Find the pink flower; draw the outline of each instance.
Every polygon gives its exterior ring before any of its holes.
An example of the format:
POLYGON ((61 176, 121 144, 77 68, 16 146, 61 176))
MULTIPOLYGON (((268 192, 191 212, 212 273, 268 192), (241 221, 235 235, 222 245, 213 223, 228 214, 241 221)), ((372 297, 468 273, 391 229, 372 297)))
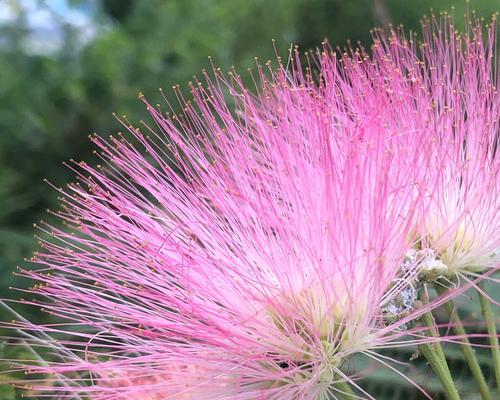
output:
MULTIPOLYGON (((479 21, 470 21, 464 34, 457 31, 450 16, 440 19, 424 20, 424 43, 419 44, 411 37, 409 41, 401 34, 393 36, 387 40, 382 37, 376 40, 375 57, 380 63, 397 66, 396 73, 401 76, 387 82, 388 89, 405 99, 406 114, 400 117, 401 127, 423 137, 425 141, 432 144, 426 151, 425 174, 421 183, 424 199, 425 214, 418 230, 421 248, 431 251, 439 262, 428 263, 422 272, 428 277, 466 275, 474 276, 489 269, 497 269, 500 264, 500 166, 498 154, 500 123, 500 98, 497 87, 500 76, 495 57, 496 19, 492 20, 484 40, 484 29, 479 21)), ((411 141, 407 145, 407 151, 417 150, 410 135, 406 137, 411 141)))
POLYGON ((420 113, 425 122, 432 121, 427 128, 435 144, 430 161, 431 184, 428 188, 429 215, 423 227, 422 245, 430 247, 447 267, 450 274, 472 275, 490 269, 497 269, 500 265, 500 164, 498 154, 500 123, 500 97, 496 87, 500 76, 498 68, 493 68, 495 47, 495 22, 491 23, 488 42, 482 39, 483 31, 480 25, 472 25, 469 37, 463 39, 452 29, 448 42, 436 36, 422 52, 433 72, 426 83, 427 88, 441 86, 438 95, 426 96, 420 105, 420 113), (446 70, 442 65, 451 65, 457 72, 453 74, 446 70), (456 50, 461 46, 465 46, 462 51, 456 50), (424 110, 427 102, 428 113, 424 110))
POLYGON ((234 80, 229 88, 237 108, 236 118, 230 114, 219 86, 228 84, 219 74, 206 90, 200 85, 192 89, 196 102, 186 105, 184 116, 170 120, 148 104, 159 133, 146 126, 143 132, 128 126, 134 138, 92 139, 102 150, 103 166, 95 169, 81 162, 78 169, 81 181, 64 194, 62 216, 69 230, 46 227, 55 239, 42 240, 43 251, 33 260, 42 268, 25 273, 44 283, 36 289, 49 300, 43 308, 68 321, 68 327, 31 327, 48 335, 65 333, 74 339, 58 339, 64 363, 33 367, 31 371, 56 373, 66 384, 62 392, 91 393, 94 399, 120 399, 135 392, 154 397, 157 393, 201 399, 319 399, 339 392, 334 383, 349 379, 343 368, 350 356, 405 333, 394 333, 382 323, 382 307, 399 293, 387 293, 400 273, 401 264, 409 245, 407 238, 413 225, 411 212, 419 201, 408 175, 397 169, 412 160, 398 158, 397 143, 386 131, 379 112, 364 120, 344 111, 329 87, 303 87, 280 71, 264 83, 262 98, 254 99, 234 80))
POLYGON ((209 371, 202 367, 190 366, 185 366, 174 369, 158 369, 154 375, 148 365, 147 369, 132 365, 130 369, 125 368, 114 371, 107 371, 101 375, 92 395, 92 398, 110 398, 118 400, 161 400, 171 398, 179 400, 186 400, 203 398, 208 396, 215 398, 224 393, 226 384, 210 375, 209 371), (203 390, 198 390, 197 386, 202 386, 203 390))

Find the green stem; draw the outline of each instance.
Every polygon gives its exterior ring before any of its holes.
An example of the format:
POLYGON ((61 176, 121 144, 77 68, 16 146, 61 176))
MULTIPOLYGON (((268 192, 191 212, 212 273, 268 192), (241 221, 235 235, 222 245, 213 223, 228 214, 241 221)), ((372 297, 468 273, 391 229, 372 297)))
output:
POLYGON ((358 397, 354 394, 354 393, 350 385, 346 382, 341 379, 343 378, 338 377, 339 381, 334 384, 334 386, 339 392, 339 398, 350 399, 354 399, 358 397))
MULTIPOLYGON (((418 345, 420 350, 441 382, 449 400, 460 400, 460 397, 454 383, 442 348, 439 342, 435 342, 418 345)), ((422 322, 429 328, 428 335, 435 337, 439 337, 439 333, 436 327, 434 319, 431 312, 427 312, 421 317, 422 322)), ((424 305, 428 305, 429 299, 426 290, 426 288, 423 289, 420 299, 424 305)))
MULTIPOLYGON (((461 342, 460 344, 460 348, 472 374, 478 385, 481 397, 485 400, 491 400, 491 396, 488 385, 475 355, 475 351, 467 338, 465 329, 456 310, 452 301, 450 301, 444 304, 446 310, 450 317, 450 321, 452 322, 455 334, 460 337, 461 342)), ((446 292, 445 288, 436 284, 435 288, 438 294, 442 295, 446 292)))
MULTIPOLYGON (((498 389, 500 389, 500 350, 497 333, 496 325, 491 308, 489 300, 482 294, 478 291, 479 298, 481 306, 483 317, 486 323, 489 336, 495 373, 496 381, 498 389)), ((485 292, 485 286, 483 281, 477 284, 481 290, 485 292)))

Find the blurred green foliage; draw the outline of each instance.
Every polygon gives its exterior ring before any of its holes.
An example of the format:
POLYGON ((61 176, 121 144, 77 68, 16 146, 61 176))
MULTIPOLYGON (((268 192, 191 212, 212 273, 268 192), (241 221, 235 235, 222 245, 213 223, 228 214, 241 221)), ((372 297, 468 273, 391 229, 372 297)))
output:
MULTIPOLYGON (((56 51, 45 54, 30 51, 24 44, 27 36, 31 34, 28 24, 29 15, 20 8, 15 19, 0 24, 0 251, 1 297, 14 297, 15 293, 6 291, 7 286, 23 284, 12 277, 11 272, 36 247, 31 223, 43 217, 45 208, 56 207, 56 192, 43 182, 44 177, 60 186, 72 179, 72 173, 60 163, 70 158, 92 160, 91 146, 86 136, 94 131, 105 134, 117 131, 119 127, 111 113, 126 114, 131 121, 138 121, 146 115, 137 94, 142 91, 154 103, 159 101, 158 87, 168 88, 178 83, 182 86, 203 68, 209 66, 207 56, 211 55, 217 65, 226 70, 234 64, 240 72, 255 64, 254 55, 264 60, 276 57, 271 39, 276 39, 279 54, 285 55, 291 43, 300 45, 303 50, 316 47, 326 37, 334 45, 344 45, 348 39, 369 44, 371 28, 376 25, 387 26, 387 22, 404 23, 409 30, 418 28, 420 18, 434 6, 435 11, 448 10, 455 3, 457 20, 461 20, 464 12, 468 8, 487 18, 500 9, 500 2, 495 0, 451 1, 415 0, 410 2, 397 0, 164 0, 134 1, 130 0, 72 0, 70 6, 90 9, 94 36, 83 44, 75 27, 62 20, 53 20, 62 34, 62 42, 56 51)), ((1 386, 0 399, 15 398, 10 389, 1 386)))

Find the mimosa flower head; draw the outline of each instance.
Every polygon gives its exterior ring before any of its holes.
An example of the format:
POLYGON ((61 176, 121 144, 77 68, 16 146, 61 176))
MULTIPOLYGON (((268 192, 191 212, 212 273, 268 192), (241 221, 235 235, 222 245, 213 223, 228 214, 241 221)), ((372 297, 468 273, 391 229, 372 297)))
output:
POLYGON ((184 103, 184 114, 172 118, 146 102, 156 127, 134 128, 121 119, 131 135, 105 139, 93 136, 103 161, 96 169, 82 162, 73 165, 81 180, 62 193, 63 210, 57 214, 67 222, 67 230, 41 225, 54 239, 42 239, 42 250, 33 259, 41 268, 24 272, 43 283, 33 289, 49 299, 44 308, 69 322, 68 328, 26 327, 48 336, 65 332, 81 341, 49 340, 49 346, 59 346, 65 363, 31 366, 30 372, 51 373, 67 384, 51 388, 57 393, 91 393, 94 399, 118 399, 133 393, 172 393, 173 398, 240 399, 325 399, 341 392, 335 383, 350 380, 344 367, 350 356, 383 343, 383 307, 398 293, 389 293, 408 247, 407 239, 418 200, 410 176, 401 174, 400 168, 413 160, 398 157, 399 140, 387 134, 379 112, 368 116, 345 111, 348 98, 342 100, 326 85, 316 84, 296 71, 293 77, 281 66, 276 73, 262 74, 261 97, 252 97, 235 74, 227 80, 215 69, 215 78, 206 75, 207 86, 192 84, 194 103, 184 103), (231 113, 221 91, 229 90, 237 112, 231 113))
MULTIPOLYGON (((400 78, 388 80, 388 89, 398 93, 406 102, 406 114, 400 121, 401 125, 414 132, 414 136, 423 136, 431 145, 422 155, 428 159, 423 164, 426 170, 420 185, 425 201, 425 211, 416 236, 420 238, 419 249, 433 251, 438 262, 432 262, 425 267, 426 279, 433 279, 439 276, 475 275, 480 272, 498 268, 500 261, 500 182, 499 178, 500 166, 498 152, 500 125, 500 98, 497 87, 500 75, 496 53, 497 20, 495 15, 485 31, 481 20, 469 19, 463 32, 456 27, 452 16, 446 14, 440 19, 432 18, 423 20, 424 42, 418 42, 415 37, 407 38, 400 32, 386 39, 383 35, 375 37, 374 56, 396 67, 400 78)), ((409 152, 417 148, 411 142, 406 145, 409 152)), ((412 136, 405 136, 411 141, 412 136)))
POLYGON ((433 122, 436 142, 435 151, 431 154, 434 158, 432 179, 437 193, 429 197, 429 213, 422 245, 432 247, 452 273, 472 274, 499 267, 500 261, 500 164, 498 154, 500 123, 500 98, 497 88, 500 75, 495 63, 495 35, 496 21, 490 25, 486 42, 480 26, 472 25, 465 39, 452 30, 448 41, 436 36, 424 53, 436 72, 429 76, 429 85, 434 87, 443 82, 439 95, 433 98, 433 122), (453 65, 457 72, 452 75, 437 64, 453 65))

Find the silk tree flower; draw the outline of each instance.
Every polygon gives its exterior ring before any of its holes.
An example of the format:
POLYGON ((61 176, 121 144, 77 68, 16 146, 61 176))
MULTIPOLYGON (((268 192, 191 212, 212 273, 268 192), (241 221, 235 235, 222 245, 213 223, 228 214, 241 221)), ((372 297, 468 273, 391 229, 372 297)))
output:
MULTIPOLYGON (((414 343, 402 327, 406 319, 387 320, 384 309, 407 287, 396 283, 401 277, 401 265, 410 245, 408 239, 421 199, 413 185, 420 168, 409 168, 423 159, 398 152, 402 138, 388 134, 385 121, 401 109, 378 112, 372 107, 382 100, 365 88, 366 100, 358 110, 327 83, 316 84, 296 67, 292 75, 282 67, 275 74, 261 75, 261 94, 254 98, 235 75, 226 81, 216 70, 215 80, 207 75, 207 88, 198 83, 191 87, 195 102, 185 102, 183 115, 170 118, 151 105, 146 105, 157 127, 134 128, 123 120, 131 135, 107 139, 93 137, 104 163, 95 168, 83 163, 73 165, 81 181, 61 191, 62 211, 57 214, 68 224, 64 230, 41 224, 51 237, 41 239, 42 249, 32 260, 40 267, 23 273, 39 282, 32 290, 44 296, 43 308, 66 321, 67 325, 34 325, 22 322, 21 327, 39 337, 37 345, 45 345, 60 357, 27 367, 30 373, 53 375, 50 398, 90 395, 92 399, 150 398, 243 399, 335 399, 345 391, 340 382, 356 383, 349 377, 348 362, 353 354, 362 353, 388 364, 371 351, 392 341, 414 343), (236 112, 231 113, 222 91, 229 90, 236 112)), ((324 73, 338 74, 326 60, 335 56, 324 54, 324 73)), ((33 383, 34 389, 47 390, 47 382, 33 383)), ((415 335, 425 329, 416 327, 415 335)))
MULTIPOLYGON (((51 376, 29 384, 49 398, 90 398, 94 400, 135 398, 210 399, 327 399, 345 396, 345 381, 352 385, 360 398, 371 398, 351 376, 350 359, 360 353, 395 371, 390 361, 376 353, 376 349, 449 339, 425 337, 426 328, 411 323, 438 303, 414 309, 415 290, 411 285, 423 265, 408 255, 414 246, 415 227, 429 208, 423 195, 436 144, 414 105, 413 89, 420 94, 421 81, 434 73, 423 64, 414 83, 400 67, 405 58, 392 48, 398 36, 393 36, 386 51, 381 40, 375 43, 373 59, 361 50, 337 55, 326 46, 316 59, 321 73, 318 79, 302 71, 297 51, 291 55, 291 67, 259 68, 257 95, 252 95, 235 72, 227 78, 218 70, 191 84, 193 100, 185 101, 179 91, 182 113, 173 116, 144 101, 155 125, 138 128, 121 119, 129 133, 105 139, 92 135, 103 163, 95 168, 83 162, 71 164, 80 180, 61 192, 62 211, 56 213, 68 225, 64 230, 42 223, 41 250, 31 260, 39 267, 22 271, 38 283, 30 290, 44 299, 27 301, 62 319, 66 324, 37 325, 21 320, 13 325, 26 332, 28 343, 48 349, 50 354, 26 367, 26 372, 51 376)), ((402 55, 417 57, 412 46, 403 46, 402 55)))
POLYGON ((453 65, 460 73, 452 74, 446 72, 436 64, 427 84, 435 86, 444 81, 442 93, 435 97, 431 113, 435 132, 435 146, 431 171, 436 173, 430 177, 435 182, 434 195, 428 197, 430 210, 422 241, 423 246, 433 249, 452 274, 471 275, 491 269, 498 269, 500 262, 500 164, 498 154, 500 123, 500 98, 497 88, 500 76, 498 68, 494 67, 495 59, 495 26, 493 23, 489 33, 489 41, 485 43, 482 38, 483 31, 476 26, 461 52, 462 41, 452 29, 448 42, 437 36, 423 52, 427 58, 432 51, 446 64, 453 65))
MULTIPOLYGON (((452 279, 458 276, 470 281, 468 277, 483 277, 482 273, 496 271, 500 264, 500 242, 499 161, 498 157, 500 101, 497 86, 500 75, 497 65, 496 48, 497 22, 494 15, 485 35, 482 22, 478 20, 469 21, 466 31, 461 33, 456 30, 452 17, 445 14, 441 19, 425 19, 423 23, 424 42, 419 42, 415 35, 407 38, 403 31, 393 32, 389 37, 375 29, 371 56, 365 51, 359 51, 353 59, 350 54, 345 54, 345 63, 361 63, 360 68, 350 64, 347 73, 349 79, 359 79, 359 70, 366 73, 365 82, 375 82, 392 96, 381 103, 386 107, 398 108, 397 102, 405 102, 400 114, 393 113, 388 125, 396 132, 413 132, 413 135, 403 135, 408 141, 401 151, 418 151, 424 159, 425 175, 417 182, 424 197, 424 212, 414 234, 416 247, 407 254, 408 258, 420 260, 420 280, 433 281, 441 277, 452 279), (362 60, 368 58, 373 60, 372 68, 366 68, 362 60), (422 142, 433 144, 423 153, 419 147, 422 142)), ((357 108, 366 101, 366 94, 348 87, 342 89, 350 92, 357 108)), ((383 96, 379 91, 376 95, 382 100, 383 96)))
POLYGON ((148 369, 138 368, 136 367, 129 370, 122 369, 117 369, 115 372, 111 371, 100 374, 99 384, 106 389, 92 397, 107 398, 112 398, 123 400, 132 398, 135 400, 161 400, 172 398, 179 400, 186 400, 206 397, 209 392, 211 398, 217 398, 224 395, 225 385, 212 381, 210 386, 206 384, 207 376, 202 374, 207 371, 200 367, 189 366, 185 367, 175 368, 170 371, 168 369, 160 370, 158 374, 152 375, 148 369), (183 381, 188 381, 189 385, 184 386, 171 384, 173 381, 184 376, 183 381), (201 384, 203 391, 197 389, 197 384, 201 384))
MULTIPOLYGON (((451 17, 446 16, 440 20, 424 20, 425 43, 418 45, 416 41, 395 35, 388 40, 380 37, 376 45, 376 57, 397 66, 401 74, 406 74, 408 82, 402 86, 400 81, 396 80, 397 87, 390 87, 408 100, 406 123, 415 129, 415 134, 426 136, 433 145, 426 154, 428 158, 426 170, 427 176, 423 182, 426 213, 418 230, 420 248, 424 254, 423 279, 433 280, 441 276, 452 278, 458 275, 468 280, 467 276, 478 277, 478 273, 497 270, 500 264, 500 164, 498 154, 500 123, 500 98, 497 87, 500 76, 496 54, 496 18, 492 20, 485 35, 480 21, 470 21, 464 33, 458 33, 451 17)), ((408 149, 414 148, 413 143, 408 143, 408 149)))

